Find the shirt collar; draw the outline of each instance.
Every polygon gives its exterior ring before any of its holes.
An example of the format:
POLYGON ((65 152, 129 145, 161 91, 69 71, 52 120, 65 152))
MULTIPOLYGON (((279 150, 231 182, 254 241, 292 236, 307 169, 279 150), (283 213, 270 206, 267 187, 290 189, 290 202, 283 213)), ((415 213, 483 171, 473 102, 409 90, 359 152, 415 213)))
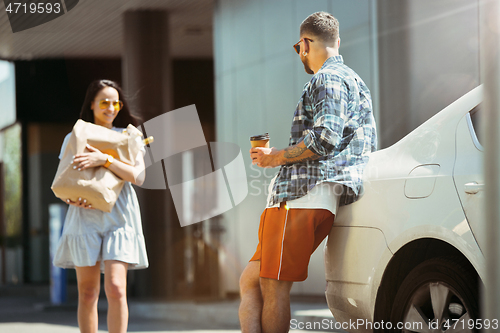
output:
POLYGON ((328 66, 328 65, 336 63, 343 63, 343 57, 340 55, 335 55, 337 56, 332 56, 327 59, 324 63, 320 69, 321 70, 328 66))

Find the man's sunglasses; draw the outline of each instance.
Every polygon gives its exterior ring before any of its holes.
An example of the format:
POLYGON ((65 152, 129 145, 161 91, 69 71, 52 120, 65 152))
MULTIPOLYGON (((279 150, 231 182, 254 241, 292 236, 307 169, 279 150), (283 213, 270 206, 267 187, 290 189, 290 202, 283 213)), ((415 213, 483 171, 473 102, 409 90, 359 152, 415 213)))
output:
POLYGON ((300 52, 300 44, 303 40, 307 40, 311 42, 313 42, 313 40, 308 38, 304 38, 300 40, 299 39, 299 43, 298 41, 297 43, 293 45, 293 47, 298 55, 300 52))
POLYGON ((121 110, 123 106, 123 102, 119 100, 112 101, 108 99, 104 99, 99 101, 99 105, 100 109, 104 109, 102 110, 109 108, 110 105, 112 105, 115 111, 119 111, 121 110))

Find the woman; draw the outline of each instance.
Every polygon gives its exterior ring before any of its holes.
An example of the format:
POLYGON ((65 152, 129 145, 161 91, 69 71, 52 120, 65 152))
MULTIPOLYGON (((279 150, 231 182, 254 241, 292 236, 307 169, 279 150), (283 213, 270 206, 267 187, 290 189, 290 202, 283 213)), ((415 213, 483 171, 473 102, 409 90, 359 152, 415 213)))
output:
MULTIPOLYGON (((141 185, 144 181, 144 155, 139 153, 134 167, 114 159, 88 144, 86 152, 74 156, 73 163, 75 169, 81 170, 94 167, 106 167, 126 182, 112 211, 108 213, 92 208, 92 203, 81 197, 77 202, 65 200, 70 205, 66 217, 62 236, 54 260, 54 266, 76 269, 78 288, 78 324, 82 333, 97 333, 98 321, 97 304, 100 288, 100 271, 104 272, 104 286, 108 304, 108 329, 110 333, 126 332, 128 324, 128 309, 126 297, 126 275, 128 269, 140 269, 148 267, 148 262, 142 230, 140 212, 137 197, 131 184, 141 185)), ((114 81, 100 80, 90 83, 80 115, 81 119, 120 132, 130 123, 137 126, 137 120, 131 114, 120 87, 114 81)), ((64 140, 59 158, 61 158, 69 140, 69 133, 64 140)))

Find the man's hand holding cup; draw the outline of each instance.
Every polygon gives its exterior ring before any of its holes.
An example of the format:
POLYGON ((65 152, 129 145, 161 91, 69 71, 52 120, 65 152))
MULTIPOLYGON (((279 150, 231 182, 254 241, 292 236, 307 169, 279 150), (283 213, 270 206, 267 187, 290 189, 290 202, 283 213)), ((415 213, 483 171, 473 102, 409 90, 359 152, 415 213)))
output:
POLYGON ((252 147, 250 150, 250 155, 252 160, 252 164, 265 168, 272 168, 282 165, 279 161, 279 154, 277 149, 273 147, 269 148, 269 133, 264 134, 250 137, 250 140, 252 147))

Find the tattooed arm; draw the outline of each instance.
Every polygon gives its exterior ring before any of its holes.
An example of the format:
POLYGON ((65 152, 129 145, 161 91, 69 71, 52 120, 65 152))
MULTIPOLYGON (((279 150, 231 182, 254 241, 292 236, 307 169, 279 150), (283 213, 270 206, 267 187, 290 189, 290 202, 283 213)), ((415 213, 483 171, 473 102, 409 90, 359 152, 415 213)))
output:
POLYGON ((287 147, 288 148, 283 149, 283 158, 284 164, 290 164, 308 161, 313 160, 320 158, 321 157, 310 150, 306 147, 303 140, 296 145, 287 147))
POLYGON ((253 164, 257 164, 257 166, 262 167, 271 168, 286 164, 290 164, 319 159, 321 157, 308 149, 302 141, 296 145, 287 147, 287 148, 280 150, 273 148, 254 148, 250 149, 250 152, 253 164))

